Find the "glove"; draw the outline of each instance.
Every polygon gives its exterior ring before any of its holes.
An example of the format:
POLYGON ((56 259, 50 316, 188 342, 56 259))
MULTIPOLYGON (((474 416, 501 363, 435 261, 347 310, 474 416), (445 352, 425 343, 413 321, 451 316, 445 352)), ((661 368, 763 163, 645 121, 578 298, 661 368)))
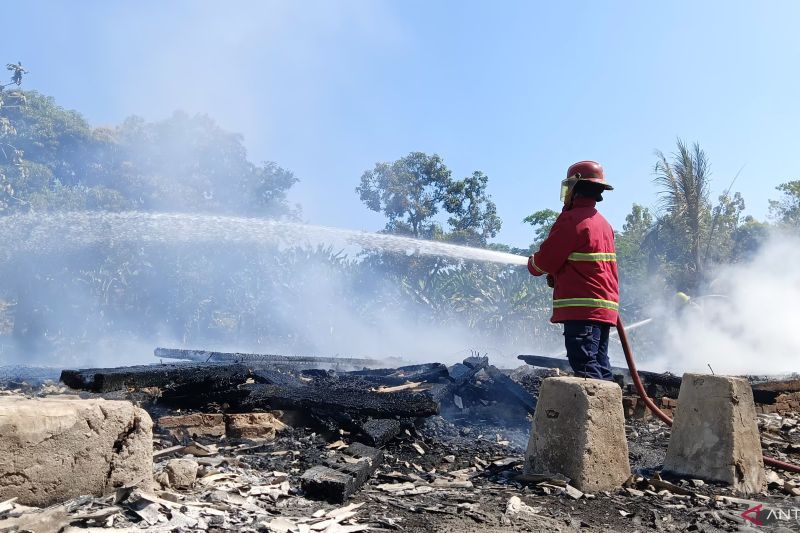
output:
POLYGON ((547 274, 546 278, 548 287, 553 288, 554 288, 555 280, 553 275, 551 274, 547 274))

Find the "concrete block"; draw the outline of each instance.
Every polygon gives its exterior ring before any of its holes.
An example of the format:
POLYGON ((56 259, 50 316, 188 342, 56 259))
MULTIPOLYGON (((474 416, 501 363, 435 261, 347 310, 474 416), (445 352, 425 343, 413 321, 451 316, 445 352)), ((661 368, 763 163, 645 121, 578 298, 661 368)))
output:
POLYGON ((728 377, 697 374, 684 374, 665 462, 664 471, 673 474, 729 484, 743 494, 754 494, 760 492, 764 488, 765 478, 761 446, 751 386, 745 379, 728 377))
POLYGON ((533 421, 531 435, 526 455, 525 473, 561 474, 569 478, 573 486, 585 492, 595 492, 619 488, 631 474, 625 432, 621 390, 617 383, 576 377, 556 377, 543 380, 533 421))
POLYGON ((152 481, 152 421, 147 413, 128 402, 57 397, 34 399, 15 397, 2 397, 0 401, 0 501, 15 497, 23 505, 46 506, 81 495, 103 495, 123 486, 152 481))

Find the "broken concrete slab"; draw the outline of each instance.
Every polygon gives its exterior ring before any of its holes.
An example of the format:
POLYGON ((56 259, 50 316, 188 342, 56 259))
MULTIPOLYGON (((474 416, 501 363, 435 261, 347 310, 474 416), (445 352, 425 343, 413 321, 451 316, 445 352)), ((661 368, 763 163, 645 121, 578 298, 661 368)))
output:
POLYGON ((556 377, 543 380, 526 455, 525 474, 561 474, 569 478, 573 486, 585 492, 597 492, 621 487, 631 474, 625 432, 621 390, 617 383, 576 377, 556 377))
POLYGON ((751 387, 746 379, 729 377, 698 374, 684 374, 663 471, 673 474, 729 484, 741 494, 754 494, 760 492, 765 484, 765 476, 760 439, 751 387))
POLYGON ((252 413, 226 414, 224 418, 228 436, 233 438, 274 440, 277 432, 286 428, 286 425, 272 413, 264 412, 254 412, 252 413))
POLYGON ((152 481, 152 421, 146 412, 125 401, 108 401, 100 399, 77 399, 73 397, 57 397, 34 399, 15 397, 2 397, 0 403, 0 500, 16 497, 21 504, 37 506, 46 506, 80 495, 102 495, 121 487, 152 481))
POLYGON ((191 413, 184 415, 175 415, 163 416, 158 419, 157 426, 170 435, 181 440, 190 439, 194 439, 201 436, 206 437, 221 437, 225 435, 226 429, 224 418, 222 414, 191 413))

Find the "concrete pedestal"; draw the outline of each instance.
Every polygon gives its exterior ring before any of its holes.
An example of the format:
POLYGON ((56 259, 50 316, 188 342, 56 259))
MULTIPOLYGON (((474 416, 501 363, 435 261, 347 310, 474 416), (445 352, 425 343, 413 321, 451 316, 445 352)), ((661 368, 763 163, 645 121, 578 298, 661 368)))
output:
POLYGON ((688 477, 729 484, 743 494, 759 493, 764 487, 765 477, 761 446, 751 387, 745 379, 728 377, 696 374, 684 374, 678 400, 678 404, 664 467, 665 472, 688 477))
POLYGON ((152 421, 147 413, 129 402, 59 397, 32 399, 5 397, 0 399, 0 501, 14 497, 18 498, 18 503, 36 506, 46 506, 80 495, 103 495, 123 486, 152 481, 152 421))
POLYGON ((526 473, 559 473, 571 479, 570 484, 585 492, 594 492, 619 488, 631 475, 625 431, 621 389, 616 383, 575 377, 555 377, 545 379, 542 384, 527 451, 525 469, 526 473))

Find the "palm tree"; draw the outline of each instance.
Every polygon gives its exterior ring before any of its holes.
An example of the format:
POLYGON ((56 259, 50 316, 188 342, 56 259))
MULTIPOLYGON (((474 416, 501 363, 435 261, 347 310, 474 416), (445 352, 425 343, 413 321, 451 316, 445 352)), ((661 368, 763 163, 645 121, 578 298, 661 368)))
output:
POLYGON ((707 225, 710 209, 709 201, 710 185, 710 167, 707 156, 697 142, 690 147, 678 138, 676 152, 672 154, 672 162, 669 161, 663 152, 655 151, 658 160, 655 166, 655 183, 662 187, 659 192, 660 206, 665 212, 659 221, 659 226, 668 228, 675 232, 678 246, 688 251, 688 273, 692 285, 696 286, 703 274, 704 266, 701 257, 701 245, 707 225))

